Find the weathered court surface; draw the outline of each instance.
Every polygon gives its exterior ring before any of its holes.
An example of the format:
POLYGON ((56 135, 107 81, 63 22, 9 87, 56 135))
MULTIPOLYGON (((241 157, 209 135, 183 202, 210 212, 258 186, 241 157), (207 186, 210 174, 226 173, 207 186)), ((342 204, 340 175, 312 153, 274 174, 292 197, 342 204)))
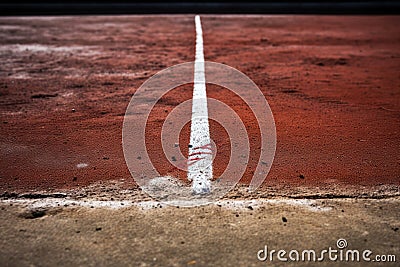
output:
MULTIPOLYGON (((400 190, 400 74, 400 17, 393 16, 202 16, 205 60, 228 64, 248 75, 260 88, 271 106, 277 128, 277 149, 273 165, 263 186, 250 196, 245 190, 258 161, 259 136, 254 118, 243 103, 226 89, 215 86, 207 87, 207 96, 225 102, 238 113, 250 135, 250 160, 240 186, 217 205, 189 209, 163 206, 156 208, 134 183, 124 161, 121 142, 122 123, 126 107, 135 90, 147 79, 157 72, 172 65, 194 60, 194 15, 175 16, 0 17, 0 192, 1 196, 0 265, 10 266, 99 265, 164 266, 264 266, 271 263, 257 261, 257 252, 266 245, 275 249, 323 249, 335 245, 338 238, 345 238, 351 249, 370 249, 376 254, 395 254, 400 261, 400 190)), ((184 178, 186 174, 174 168, 161 155, 160 128, 163 121, 176 105, 192 97, 192 85, 177 88, 164 97, 153 110, 146 130, 151 160, 161 173, 184 178)), ((217 144, 219 153, 214 163, 215 175, 222 173, 229 159, 229 138, 220 126, 210 122, 210 136, 217 144)), ((190 128, 182 130, 182 143, 187 143, 190 128)), ((342 266, 344 263, 325 261, 321 264, 342 266)), ((363 262, 350 264, 364 266, 363 262)))

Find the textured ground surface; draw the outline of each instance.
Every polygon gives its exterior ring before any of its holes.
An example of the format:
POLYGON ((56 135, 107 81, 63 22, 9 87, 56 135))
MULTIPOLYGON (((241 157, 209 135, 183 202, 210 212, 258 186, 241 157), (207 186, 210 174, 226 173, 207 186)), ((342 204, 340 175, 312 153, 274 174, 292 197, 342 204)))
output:
MULTIPOLYGON (((321 186, 355 184, 360 185, 399 184, 400 78, 398 72, 400 65, 399 17, 325 17, 275 16, 238 18, 205 16, 202 20, 204 32, 204 47, 206 60, 225 63, 240 70, 254 80, 269 101, 276 123, 278 141, 275 159, 266 183, 272 185, 283 184, 321 186)), ((1 191, 77 187, 104 180, 131 179, 123 157, 121 139, 123 115, 133 93, 145 80, 158 71, 175 64, 194 60, 194 24, 192 16, 141 17, 0 18, 0 93, 0 106, 2 129, 0 137, 1 155, 1 191)), ((157 104, 148 121, 147 138, 151 158, 162 174, 184 175, 173 168, 163 156, 159 139, 162 121, 177 104, 191 97, 191 86, 182 86, 171 92, 157 104)), ((259 137, 253 116, 240 100, 224 88, 209 87, 208 96, 223 101, 236 110, 249 130, 251 150, 249 163, 243 181, 249 181, 258 161, 259 153, 259 137)), ((226 167, 229 150, 229 139, 223 129, 211 123, 211 137, 218 145, 219 156, 213 164, 217 176, 226 167)), ((186 147, 189 126, 182 133, 182 147, 186 147)))
MULTIPOLYGON (((370 259, 375 259, 375 255, 396 255, 398 264, 400 250, 399 219, 399 209, 400 199, 397 197, 378 200, 364 199, 325 199, 315 200, 272 198, 243 201, 233 200, 226 200, 205 207, 183 208, 160 206, 151 202, 109 202, 107 207, 99 207, 99 202, 69 203, 54 199, 25 201, 19 204, 15 201, 1 202, 0 207, 1 222, 0 259, 3 266, 182 266, 264 266, 268 265, 281 266, 288 265, 277 260, 262 262, 257 259, 257 252, 267 246, 269 250, 295 250, 300 251, 313 249, 319 256, 320 251, 327 248, 337 249, 336 243, 338 239, 345 238, 348 245, 343 251, 354 250, 364 251, 369 248, 373 253, 370 259), (52 205, 58 201, 60 206, 52 205)), ((330 261, 327 257, 317 266, 363 266, 370 265, 375 267, 377 263, 330 261)), ((300 262, 310 267, 310 262, 300 262)), ((387 266, 397 266, 393 262, 387 266)), ((298 266, 298 262, 292 264, 298 266)))

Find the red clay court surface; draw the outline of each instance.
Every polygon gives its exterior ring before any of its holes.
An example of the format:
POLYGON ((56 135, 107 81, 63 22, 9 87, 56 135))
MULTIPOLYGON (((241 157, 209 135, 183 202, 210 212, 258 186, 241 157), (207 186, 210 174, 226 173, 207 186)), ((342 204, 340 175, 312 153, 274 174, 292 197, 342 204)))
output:
MULTIPOLYGON (((265 182, 267 186, 311 187, 400 185, 400 169, 400 17, 394 16, 208 16, 202 16, 205 59, 230 65, 246 74, 259 86, 269 103, 275 118, 277 134, 277 148, 274 162, 265 182)), ((173 65, 194 60, 195 42, 194 15, 176 16, 30 17, 0 17, 0 120, 1 124, 0 145, 0 193, 75 188, 106 180, 124 180, 134 184, 125 162, 122 150, 122 125, 126 108, 136 89, 147 79, 159 71, 173 65)), ((163 97, 151 114, 146 131, 150 157, 161 174, 185 178, 185 173, 176 169, 163 156, 159 132, 163 121, 176 105, 192 97, 192 85, 178 87, 163 97)), ((252 114, 239 98, 226 89, 215 86, 207 86, 208 97, 217 99, 229 105, 239 114, 249 133, 251 149, 249 163, 241 182, 248 183, 259 159, 259 130, 252 114)), ((225 168, 229 159, 229 139, 223 128, 214 122, 210 122, 210 133, 218 148, 218 154, 214 163, 214 173, 217 177, 225 168)), ((188 124, 181 133, 181 146, 185 155, 190 131, 188 124)))

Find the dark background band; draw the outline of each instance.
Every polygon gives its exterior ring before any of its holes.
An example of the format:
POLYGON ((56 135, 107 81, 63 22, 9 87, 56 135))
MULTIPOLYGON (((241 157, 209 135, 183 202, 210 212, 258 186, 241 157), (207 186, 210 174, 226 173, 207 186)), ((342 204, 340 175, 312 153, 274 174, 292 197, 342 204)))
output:
POLYGON ((0 15, 5 16, 34 15, 86 15, 129 14, 189 14, 193 13, 202 14, 350 14, 400 14, 400 1, 295 1, 288 0, 284 1, 241 1, 237 2, 219 1, 142 1, 135 2, 131 1, 49 1, 9 1, 7 0, 0 3, 0 15))

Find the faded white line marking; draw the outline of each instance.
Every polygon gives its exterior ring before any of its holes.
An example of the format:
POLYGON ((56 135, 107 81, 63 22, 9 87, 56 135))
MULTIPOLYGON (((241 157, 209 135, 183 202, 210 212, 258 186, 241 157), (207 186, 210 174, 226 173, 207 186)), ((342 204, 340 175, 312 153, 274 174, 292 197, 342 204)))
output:
POLYGON ((196 36, 196 49, 194 71, 194 83, 192 109, 191 126, 188 165, 188 172, 187 177, 189 181, 192 181, 192 188, 194 193, 199 194, 205 194, 211 192, 211 180, 213 176, 212 161, 212 150, 210 149, 211 143, 209 129, 208 115, 207 100, 205 78, 204 54, 203 49, 203 40, 200 16, 195 16, 196 36))
MULTIPOLYGON (((147 201, 137 201, 139 202, 124 200, 112 200, 112 201, 88 199, 70 199, 66 198, 62 199, 58 198, 45 198, 43 199, 0 199, 0 205, 3 204, 10 205, 10 204, 23 206, 29 209, 40 209, 64 207, 106 208, 109 209, 116 209, 132 207, 137 207, 143 210, 149 210, 159 208, 175 208, 167 204, 151 200, 147 201)), ((307 199, 284 199, 242 200, 220 200, 210 205, 214 206, 218 206, 225 209, 241 211, 239 210, 249 210, 249 205, 255 210, 263 207, 285 205, 293 206, 303 208, 312 212, 324 212, 331 211, 332 207, 318 205, 318 201, 307 199)))
POLYGON ((80 163, 75 166, 78 168, 83 168, 88 167, 88 164, 86 163, 80 163))
POLYGON ((287 205, 301 207, 309 210, 315 212, 323 212, 332 210, 332 208, 330 207, 319 206, 317 200, 303 199, 281 199, 275 199, 253 200, 221 200, 214 203, 228 209, 238 210, 245 209, 251 206, 251 207, 255 209, 262 206, 275 205, 287 205))

